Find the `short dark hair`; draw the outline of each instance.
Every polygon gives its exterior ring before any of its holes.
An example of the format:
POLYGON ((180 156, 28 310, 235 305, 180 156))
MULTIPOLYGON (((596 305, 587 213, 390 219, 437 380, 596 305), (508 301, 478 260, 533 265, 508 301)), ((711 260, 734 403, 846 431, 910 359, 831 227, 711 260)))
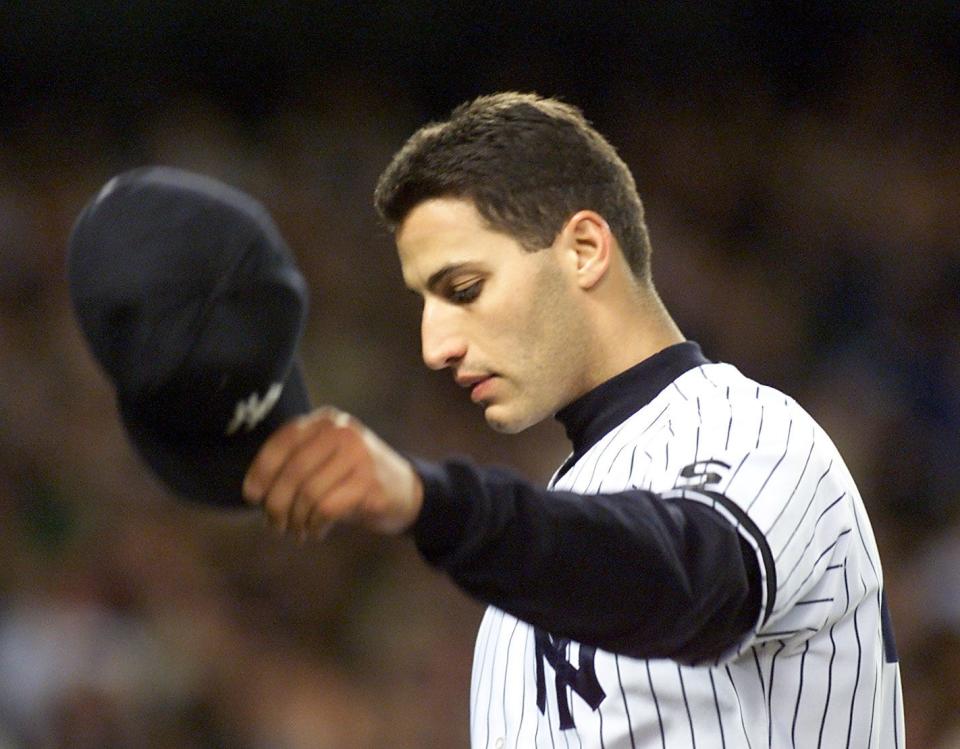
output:
POLYGON ((378 180, 374 200, 378 212, 393 231, 420 202, 437 196, 470 199, 490 226, 513 236, 529 251, 550 247, 566 221, 579 210, 591 209, 603 216, 620 245, 635 277, 649 279, 650 244, 642 205, 630 170, 605 138, 596 131, 574 105, 536 95, 509 92, 483 96, 457 107, 447 121, 431 123, 418 130, 400 149, 378 180))

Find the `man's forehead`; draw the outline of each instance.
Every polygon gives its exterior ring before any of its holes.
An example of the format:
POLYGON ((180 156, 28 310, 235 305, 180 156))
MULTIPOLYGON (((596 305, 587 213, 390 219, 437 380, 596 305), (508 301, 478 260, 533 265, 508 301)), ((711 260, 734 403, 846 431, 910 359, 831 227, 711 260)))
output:
POLYGON ((486 223, 471 201, 459 198, 441 197, 424 200, 412 208, 396 230, 398 244, 417 244, 435 237, 439 234, 444 235, 448 234, 453 235, 486 229, 486 223))
POLYGON ((415 289, 425 288, 432 278, 453 268, 484 261, 489 251, 489 230, 471 203, 465 200, 449 198, 436 198, 419 203, 408 215, 398 228, 395 236, 404 279, 408 286, 415 289))

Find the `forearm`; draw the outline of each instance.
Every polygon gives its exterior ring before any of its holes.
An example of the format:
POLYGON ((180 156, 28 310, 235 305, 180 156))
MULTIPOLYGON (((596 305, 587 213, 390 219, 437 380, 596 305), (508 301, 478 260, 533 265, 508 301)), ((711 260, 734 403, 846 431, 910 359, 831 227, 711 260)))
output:
POLYGON ((686 500, 664 500, 644 490, 593 496, 548 491, 534 486, 504 470, 476 467, 461 461, 415 464, 424 482, 424 503, 413 533, 421 553, 431 563, 445 570, 469 593, 547 631, 616 652, 639 657, 670 657, 692 661, 720 654, 757 620, 760 602, 759 570, 752 550, 728 521, 706 505, 686 500))

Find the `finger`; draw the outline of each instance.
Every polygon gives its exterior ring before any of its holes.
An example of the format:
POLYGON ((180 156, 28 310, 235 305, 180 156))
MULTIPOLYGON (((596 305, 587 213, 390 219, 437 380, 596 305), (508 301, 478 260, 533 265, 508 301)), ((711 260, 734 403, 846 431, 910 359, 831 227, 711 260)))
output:
POLYGON ((310 439, 318 428, 322 428, 324 424, 335 423, 342 413, 327 406, 315 410, 305 416, 292 420, 273 433, 261 447, 247 471, 243 485, 243 494, 247 501, 255 504, 261 502, 270 490, 277 476, 292 453, 306 440, 310 439))
MULTIPOLYGON (((294 508, 299 500, 302 505, 307 499, 298 500, 303 485, 316 475, 324 475, 332 470, 335 476, 342 472, 338 467, 339 439, 331 426, 319 425, 310 437, 295 447, 275 477, 272 485, 261 502, 264 511, 270 520, 271 525, 283 532, 290 526, 290 520, 295 519, 294 508)), ((300 512, 306 512, 305 506, 300 512)))
POLYGON ((351 473, 341 482, 328 491, 323 503, 313 508, 307 520, 304 531, 305 536, 318 540, 325 538, 336 524, 351 520, 359 513, 363 497, 363 487, 362 482, 358 480, 355 473, 351 473))
POLYGON ((287 526, 290 532, 301 535, 307 530, 310 515, 324 503, 326 496, 332 488, 344 482, 354 471, 356 462, 355 457, 356 449, 340 435, 336 436, 337 447, 326 462, 316 467, 311 473, 304 474, 295 491, 289 506, 287 526))
POLYGON ((261 504, 272 526, 282 532, 291 527, 291 520, 295 519, 294 508, 298 502, 302 505, 306 504, 306 499, 299 499, 301 486, 315 472, 323 472, 330 466, 336 464, 337 452, 336 444, 321 438, 327 435, 321 435, 320 439, 308 441, 295 457, 289 459, 261 504))
POLYGON ((307 530, 302 533, 300 537, 300 542, 304 544, 308 538, 318 542, 325 540, 338 524, 338 521, 327 521, 319 526, 317 530, 307 530))

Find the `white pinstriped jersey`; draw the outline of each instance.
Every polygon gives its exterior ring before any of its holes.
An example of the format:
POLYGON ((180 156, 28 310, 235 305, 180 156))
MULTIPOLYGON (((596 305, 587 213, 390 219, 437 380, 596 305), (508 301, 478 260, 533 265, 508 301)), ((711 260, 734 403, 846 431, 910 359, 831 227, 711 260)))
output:
POLYGON ((563 665, 543 657, 535 628, 491 606, 478 631, 471 689, 471 732, 473 748, 534 747, 591 749, 816 747, 899 748, 904 746, 900 677, 882 593, 882 572, 873 533, 857 489, 832 441, 803 409, 780 391, 752 382, 731 365, 710 363, 687 371, 645 406, 607 434, 548 488, 589 495, 639 489, 711 504, 732 523, 757 551, 764 589, 761 618, 736 646, 715 662, 690 667, 670 660, 635 659, 561 640, 563 665), (603 698, 593 707, 565 681, 556 678, 555 665, 574 673, 591 665, 603 698), (572 728, 559 728, 564 711, 572 720, 572 728))

